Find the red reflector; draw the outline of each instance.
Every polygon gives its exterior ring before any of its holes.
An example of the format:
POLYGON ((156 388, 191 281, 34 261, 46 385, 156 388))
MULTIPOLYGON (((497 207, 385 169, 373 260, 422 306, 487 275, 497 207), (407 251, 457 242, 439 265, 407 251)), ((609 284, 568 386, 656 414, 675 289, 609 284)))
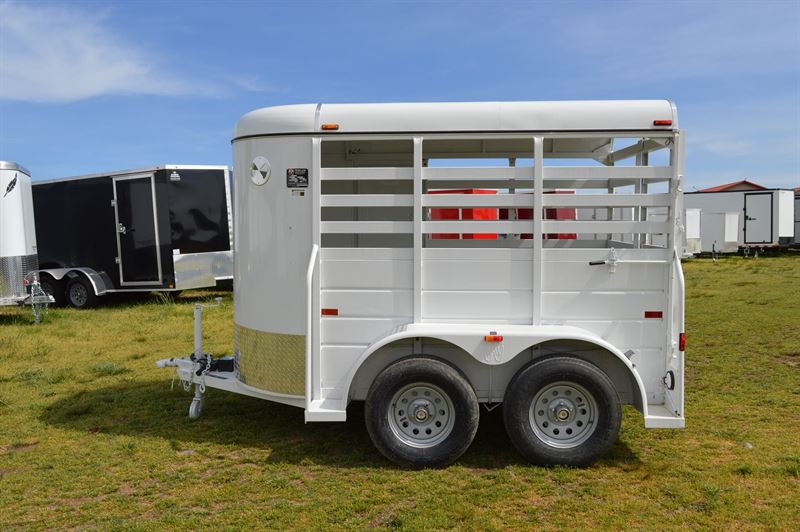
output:
POLYGON ((338 308, 322 308, 320 313, 324 316, 338 316, 338 308))
POLYGON ((664 316, 662 311, 645 311, 643 316, 647 319, 653 318, 656 319, 660 319, 664 316))
POLYGON ((495 335, 488 335, 484 337, 484 341, 487 342, 502 342, 503 340, 503 336, 495 335))
POLYGON ((672 124, 672 120, 654 120, 653 124, 656 126, 671 126, 672 124))
POLYGON ((679 336, 679 349, 681 352, 685 351, 686 343, 686 336, 684 332, 681 332, 679 336))

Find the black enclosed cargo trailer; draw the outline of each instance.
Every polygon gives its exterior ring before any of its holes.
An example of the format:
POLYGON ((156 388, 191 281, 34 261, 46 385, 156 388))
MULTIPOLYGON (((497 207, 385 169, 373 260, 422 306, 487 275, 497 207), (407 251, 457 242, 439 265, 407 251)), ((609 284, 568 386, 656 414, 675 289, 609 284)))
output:
POLYGON ((232 278, 232 233, 229 170, 223 166, 190 166, 166 165, 158 167, 34 182, 33 195, 39 258, 42 283, 59 302, 78 307, 93 306, 99 296, 113 292, 146 291, 172 291, 213 286, 220 280, 232 278))

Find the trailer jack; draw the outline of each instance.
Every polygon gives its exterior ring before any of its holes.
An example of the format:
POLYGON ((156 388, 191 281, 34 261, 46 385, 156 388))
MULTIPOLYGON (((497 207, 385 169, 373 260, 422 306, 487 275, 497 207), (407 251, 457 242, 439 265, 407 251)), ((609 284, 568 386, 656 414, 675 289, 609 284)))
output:
POLYGON ((157 367, 175 367, 180 368, 178 372, 185 391, 190 391, 193 384, 195 389, 193 398, 190 404, 188 413, 191 420, 197 420, 201 415, 204 408, 206 388, 205 378, 208 371, 233 371, 233 365, 232 360, 223 359, 215 362, 211 353, 204 353, 202 343, 202 316, 203 308, 211 308, 220 306, 223 299, 219 297, 215 299, 215 304, 208 305, 196 304, 194 308, 194 351, 188 358, 173 358, 160 360, 156 362, 157 367))

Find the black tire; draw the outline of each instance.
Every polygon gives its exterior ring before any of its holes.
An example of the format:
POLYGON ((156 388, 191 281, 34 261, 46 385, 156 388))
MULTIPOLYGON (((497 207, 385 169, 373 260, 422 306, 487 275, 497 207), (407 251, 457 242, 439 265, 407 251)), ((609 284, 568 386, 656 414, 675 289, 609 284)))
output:
POLYGON ((429 357, 414 357, 400 360, 387 367, 376 378, 369 389, 365 404, 365 419, 368 432, 374 444, 383 455, 399 465, 413 468, 442 467, 452 463, 467 450, 477 431, 479 419, 479 404, 472 386, 461 372, 446 362, 429 357), (404 403, 409 408, 415 408, 414 413, 403 408, 404 403), (419 430, 418 435, 412 434, 413 430, 419 430))
POLYGON ((622 413, 619 397, 611 380, 600 368, 584 360, 569 356, 558 355, 537 360, 520 370, 509 384, 504 398, 503 413, 506 430, 513 444, 526 459, 535 464, 549 466, 558 464, 579 467, 588 466, 610 449, 618 437, 622 413), (531 408, 536 400, 536 409, 531 408))
POLYGON ((66 305, 66 300, 65 287, 63 282, 57 281, 49 275, 43 275, 40 278, 40 285, 43 291, 54 298, 53 306, 61 307, 66 305))
POLYGON ((75 308, 93 308, 97 303, 97 297, 91 284, 86 278, 79 276, 70 280, 67 284, 65 295, 68 304, 75 308))

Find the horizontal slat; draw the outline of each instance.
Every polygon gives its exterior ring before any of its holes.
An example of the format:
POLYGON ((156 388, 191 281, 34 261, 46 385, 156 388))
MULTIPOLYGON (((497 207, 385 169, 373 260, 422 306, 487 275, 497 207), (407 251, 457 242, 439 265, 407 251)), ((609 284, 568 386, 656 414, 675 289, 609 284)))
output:
MULTIPOLYGON (((492 189, 505 189, 514 188, 518 190, 533 188, 533 181, 529 179, 515 181, 507 179, 497 180, 486 179, 474 180, 470 179, 458 180, 449 179, 440 181, 427 181, 428 189, 442 189, 453 188, 458 189, 469 188, 492 189)), ((560 179, 544 178, 544 185, 546 189, 600 189, 605 190, 610 187, 622 187, 635 185, 640 180, 631 178, 603 179, 560 179)), ((667 181, 668 178, 647 180, 649 184, 661 181, 667 181)))
POLYGON ((533 205, 533 195, 529 194, 429 194, 422 197, 422 205, 425 207, 497 207, 524 207, 531 208, 533 205))
MULTIPOLYGON (((613 234, 630 233, 670 233, 672 224, 665 222, 607 221, 606 221, 542 221, 542 233, 609 233, 613 234)), ((422 233, 468 233, 472 234, 491 233, 509 233, 516 234, 533 232, 533 221, 529 220, 517 221, 428 221, 422 223, 422 233)))
POLYGON ((373 234, 378 233, 382 234, 403 233, 411 233, 413 230, 413 222, 381 221, 327 221, 320 223, 320 232, 326 234, 373 234))
POLYGON ((543 175, 544 179, 561 179, 574 180, 578 179, 582 180, 589 179, 595 180, 599 179, 603 180, 612 179, 632 179, 659 180, 670 179, 672 175, 672 167, 649 166, 645 167, 639 166, 603 166, 601 167, 545 167, 543 175))
POLYGON ((542 221, 542 233, 609 233, 613 234, 636 233, 671 233, 671 224, 667 222, 648 222, 626 221, 542 221))
POLYGON ((321 280, 320 285, 322 289, 337 290, 353 289, 358 290, 384 290, 413 289, 413 278, 412 274, 413 262, 400 260, 394 261, 361 261, 356 259, 348 261, 344 260, 328 261, 322 262, 320 270, 321 274, 321 280))
POLYGON ((400 326, 413 322, 412 316, 387 318, 349 318, 336 316, 338 317, 322 318, 320 327, 321 342, 329 344, 344 344, 348 345, 359 344, 369 344, 384 337, 400 326))
POLYGON ((422 169, 422 179, 427 180, 475 180, 498 179, 533 179, 533 167, 429 167, 422 169))
POLYGON ((358 195, 342 194, 337 194, 333 195, 321 195, 321 206, 326 207, 409 207, 413 206, 413 196, 409 195, 391 194, 362 194, 358 195))
POLYGON ((470 233, 474 234, 479 233, 531 233, 533 230, 533 221, 427 221, 422 223, 422 233, 470 233))
POLYGON ((413 169, 409 167, 365 167, 357 168, 350 167, 346 168, 323 168, 321 171, 321 180, 409 180, 413 179, 413 169))
POLYGON ((321 289, 321 308, 337 308, 339 317, 390 317, 410 315, 413 313, 413 298, 411 289, 391 288, 393 289, 321 289))
POLYGON ((455 260, 431 260, 425 261, 423 269, 422 288, 428 290, 530 290, 532 286, 532 262, 528 262, 513 260, 503 261, 483 260, 463 261, 455 260))
MULTIPOLYGON (((588 292, 555 292, 545 291, 542 295, 542 319, 559 319, 570 320, 593 319, 605 319, 632 320, 644 318, 644 312, 648 310, 666 311, 666 298, 663 291, 654 291, 638 292, 630 290, 625 291, 605 292, 600 291, 588 292)), ((665 286, 666 282, 661 282, 653 286, 665 286)))
POLYGON ((668 194, 544 194, 543 199, 544 207, 604 207, 667 206, 671 205, 671 196, 668 194))
POLYGON ((533 179, 518 180, 502 179, 498 180, 486 179, 464 179, 464 180, 450 179, 444 180, 428 181, 426 184, 429 190, 440 189, 463 189, 467 188, 474 189, 508 189, 512 188, 519 189, 533 189, 533 179))
POLYGON ((478 291, 464 289, 457 291, 424 290, 422 294, 423 319, 479 319, 488 317, 504 320, 530 320, 532 316, 532 293, 528 290, 512 290, 478 291))

